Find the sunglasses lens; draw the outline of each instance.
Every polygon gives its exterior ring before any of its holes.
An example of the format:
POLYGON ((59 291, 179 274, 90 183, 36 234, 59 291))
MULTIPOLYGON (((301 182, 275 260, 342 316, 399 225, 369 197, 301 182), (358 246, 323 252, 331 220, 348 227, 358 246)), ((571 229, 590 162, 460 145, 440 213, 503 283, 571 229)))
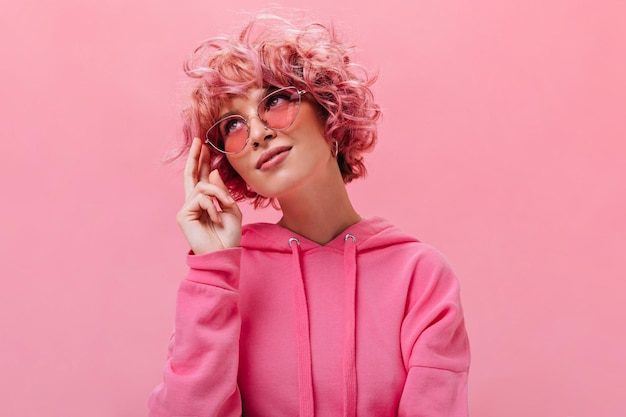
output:
POLYGON ((211 145, 222 152, 229 153, 237 153, 244 149, 248 136, 248 128, 245 120, 242 116, 234 115, 222 119, 209 129, 207 133, 207 138, 211 145))
POLYGON ((277 90, 265 97, 258 107, 258 114, 270 129, 285 129, 293 123, 298 113, 300 105, 300 95, 298 91, 295 87, 289 87, 277 90))

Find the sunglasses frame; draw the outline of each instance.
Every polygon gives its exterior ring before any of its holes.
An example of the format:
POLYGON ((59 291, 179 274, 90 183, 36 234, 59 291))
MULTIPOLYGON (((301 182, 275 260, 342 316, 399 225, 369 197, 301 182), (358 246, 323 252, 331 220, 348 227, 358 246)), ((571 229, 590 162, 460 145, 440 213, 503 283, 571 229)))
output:
POLYGON ((251 117, 256 116, 267 128, 278 131, 287 129, 292 126, 298 116, 302 102, 302 96, 308 91, 297 89, 294 85, 277 89, 265 95, 259 102, 257 106, 257 111, 246 118, 242 115, 235 114, 224 117, 215 122, 207 131, 205 135, 205 143, 210 145, 220 153, 233 155, 244 151, 250 140, 249 131, 249 121, 251 117), (298 97, 298 106, 292 120, 287 126, 280 128, 274 128, 268 125, 266 121, 259 114, 259 108, 263 102, 270 97, 285 90, 294 90, 298 97), (245 125, 248 132, 248 136, 243 144, 241 149, 235 152, 230 152, 221 149, 209 139, 209 134, 224 121, 231 119, 241 119, 245 125))

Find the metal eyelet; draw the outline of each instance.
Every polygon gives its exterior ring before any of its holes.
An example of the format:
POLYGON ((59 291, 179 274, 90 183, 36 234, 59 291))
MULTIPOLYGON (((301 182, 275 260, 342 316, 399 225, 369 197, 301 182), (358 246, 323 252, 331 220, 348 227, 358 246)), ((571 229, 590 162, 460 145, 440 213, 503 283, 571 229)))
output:
POLYGON ((300 246, 300 242, 297 238, 293 237, 291 238, 290 238, 288 242, 289 248, 293 247, 292 246, 292 242, 296 242, 298 246, 300 246))
POLYGON ((355 236, 349 233, 345 235, 344 240, 345 241, 349 240, 347 239, 352 239, 355 244, 356 242, 357 241, 355 236))

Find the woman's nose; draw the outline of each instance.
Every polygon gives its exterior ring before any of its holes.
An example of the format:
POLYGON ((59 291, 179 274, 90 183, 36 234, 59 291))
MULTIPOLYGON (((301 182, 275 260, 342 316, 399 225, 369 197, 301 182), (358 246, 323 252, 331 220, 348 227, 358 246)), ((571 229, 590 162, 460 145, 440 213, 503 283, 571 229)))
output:
POLYGON ((257 146, 262 144, 266 140, 271 139, 275 136, 275 132, 271 129, 267 127, 260 117, 255 115, 248 117, 249 141, 251 144, 257 146))

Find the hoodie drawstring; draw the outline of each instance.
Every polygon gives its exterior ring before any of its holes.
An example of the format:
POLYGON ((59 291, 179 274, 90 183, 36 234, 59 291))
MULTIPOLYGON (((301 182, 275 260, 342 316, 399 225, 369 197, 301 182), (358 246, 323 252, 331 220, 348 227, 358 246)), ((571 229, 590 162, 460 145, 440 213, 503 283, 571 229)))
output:
MULTIPOLYGON (((290 238, 288 242, 292 252, 292 263, 295 275, 294 290, 294 296, 296 312, 296 347, 297 351, 300 417, 314 417, 314 405, 309 313, 301 266, 299 249, 300 243, 297 238, 290 238)), ((357 273, 356 254, 356 237, 351 234, 345 234, 344 263, 345 291, 345 317, 346 322, 343 358, 343 417, 356 417, 357 395, 356 352, 356 277, 357 273)))
POLYGON ((345 306, 346 322, 343 361, 344 390, 343 394, 344 408, 344 417, 356 417, 357 391, 356 358, 356 275, 357 271, 356 258, 356 237, 351 234, 345 234, 344 263, 345 285, 345 306))
POLYGON ((296 343, 298 367, 298 377, 300 417, 314 417, 313 383, 312 378, 311 350, 308 308, 300 262, 299 249, 300 243, 298 239, 294 238, 290 238, 289 243, 292 253, 293 266, 295 274, 294 295, 296 314, 296 343))

